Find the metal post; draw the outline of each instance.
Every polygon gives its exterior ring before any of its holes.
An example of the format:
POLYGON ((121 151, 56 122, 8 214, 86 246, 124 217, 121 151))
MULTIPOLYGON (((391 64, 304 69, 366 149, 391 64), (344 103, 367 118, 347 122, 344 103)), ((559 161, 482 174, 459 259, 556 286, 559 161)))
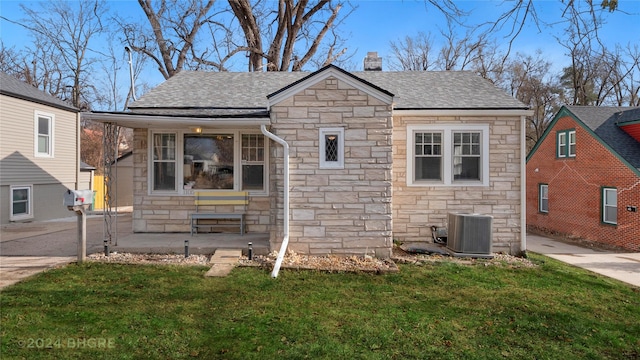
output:
POLYGON ((248 245, 248 260, 252 260, 253 258, 253 253, 252 242, 249 242, 248 245))
POLYGON ((86 260, 86 215, 85 211, 81 208, 76 209, 78 229, 77 261, 79 265, 86 260))

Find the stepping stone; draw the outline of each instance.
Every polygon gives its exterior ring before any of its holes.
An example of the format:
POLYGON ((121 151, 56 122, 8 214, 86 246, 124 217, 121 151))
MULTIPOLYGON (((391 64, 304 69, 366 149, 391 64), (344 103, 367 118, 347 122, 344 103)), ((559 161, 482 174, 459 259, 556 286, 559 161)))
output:
POLYGON ((238 263, 240 258, 242 254, 242 251, 238 249, 217 249, 213 255, 210 260, 210 262, 212 265, 211 269, 205 274, 205 277, 223 277, 228 275, 238 263))

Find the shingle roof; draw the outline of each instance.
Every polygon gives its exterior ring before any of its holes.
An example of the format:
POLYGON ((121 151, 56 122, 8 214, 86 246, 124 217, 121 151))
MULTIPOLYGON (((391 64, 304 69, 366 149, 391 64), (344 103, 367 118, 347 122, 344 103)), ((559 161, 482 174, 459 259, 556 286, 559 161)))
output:
POLYGON ((0 93, 6 95, 22 99, 71 111, 77 112, 79 110, 59 99, 24 82, 14 77, 0 71, 0 93))
POLYGON ((613 107, 579 106, 567 106, 565 107, 594 132, 597 136, 620 156, 632 165, 635 169, 640 169, 640 143, 620 128, 617 124, 622 121, 629 121, 630 118, 638 115, 640 108, 630 107, 613 107))
MULTIPOLYGON (((267 96, 311 74, 307 72, 217 72, 182 71, 143 96, 128 108, 137 113, 147 113, 153 109, 171 109, 185 115, 201 112, 218 113, 232 112, 236 109, 248 109, 256 112, 267 109, 267 96)), ((394 94, 395 109, 526 109, 529 108, 486 80, 470 72, 400 72, 365 71, 350 73, 371 84, 394 94)))

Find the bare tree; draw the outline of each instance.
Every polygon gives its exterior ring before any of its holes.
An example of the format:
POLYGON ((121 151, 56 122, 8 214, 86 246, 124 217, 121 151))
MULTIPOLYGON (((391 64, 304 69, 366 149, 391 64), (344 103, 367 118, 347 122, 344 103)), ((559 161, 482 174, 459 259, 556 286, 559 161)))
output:
POLYGON ((505 66, 504 87, 510 94, 531 108, 535 113, 527 118, 527 127, 526 132, 527 146, 530 150, 543 134, 555 114, 561 105, 559 95, 561 91, 557 76, 551 70, 551 63, 545 60, 541 51, 537 51, 535 56, 518 53, 505 66))
POLYGON ((390 42, 390 46, 393 58, 390 63, 390 68, 402 71, 423 71, 436 69, 437 65, 436 60, 437 54, 433 48, 433 43, 431 34, 426 34, 420 31, 415 37, 407 36, 402 41, 396 42, 390 42))
POLYGON ((178 0, 162 0, 156 3, 149 0, 138 0, 151 29, 140 24, 120 24, 124 32, 126 41, 131 49, 148 57, 157 65, 158 69, 166 80, 191 64, 191 56, 197 41, 197 35, 204 24, 211 21, 213 16, 210 12, 216 0, 209 0, 205 2, 197 0, 182 1, 178 0))
MULTIPOLYGON (((90 69, 97 59, 89 57, 90 45, 92 38, 104 31, 101 19, 106 12, 106 3, 101 0, 83 0, 77 3, 76 7, 72 7, 70 3, 58 0, 41 4, 41 8, 31 8, 25 5, 20 5, 28 18, 23 25, 33 33, 37 50, 50 46, 48 55, 54 58, 53 62, 42 59, 39 66, 46 67, 50 63, 56 64, 61 77, 61 88, 56 90, 56 95, 60 96, 61 93, 69 93, 71 104, 82 109, 88 108, 97 98, 98 93, 92 83, 90 69)), ((43 84, 39 86, 46 89, 48 85, 43 84)), ((32 78, 36 79, 38 75, 32 74, 32 78)))
POLYGON ((196 69, 205 68, 226 71, 228 62, 245 55, 248 71, 299 71, 308 63, 330 63, 346 54, 346 48, 342 47, 343 41, 335 30, 344 18, 341 11, 346 3, 342 0, 280 0, 276 2, 261 0, 228 0, 225 6, 214 7, 214 0, 207 1, 191 0, 187 2, 175 0, 163 0, 155 4, 149 0, 138 0, 150 25, 150 29, 139 24, 121 24, 128 44, 132 49, 145 55, 157 64, 163 76, 167 79, 184 68, 196 69))

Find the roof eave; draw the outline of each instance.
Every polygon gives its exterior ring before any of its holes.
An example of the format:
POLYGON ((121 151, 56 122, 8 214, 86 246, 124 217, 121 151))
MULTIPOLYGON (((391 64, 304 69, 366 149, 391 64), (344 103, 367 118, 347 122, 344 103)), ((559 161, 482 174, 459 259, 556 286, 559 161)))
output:
POLYGON ((532 116, 534 112, 528 108, 504 107, 486 108, 481 108, 394 108, 393 115, 402 116, 532 116))
POLYGON ((81 113, 82 120, 90 120, 103 123, 110 123, 129 128, 173 128, 198 127, 239 127, 268 125, 271 123, 269 117, 202 117, 173 116, 153 115, 146 115, 127 113, 98 113, 94 112, 88 113, 81 113))
POLYGON ((63 105, 54 103, 31 97, 3 90, 0 90, 0 95, 4 95, 18 99, 31 102, 64 110, 76 113, 80 112, 80 110, 72 106, 63 105))

